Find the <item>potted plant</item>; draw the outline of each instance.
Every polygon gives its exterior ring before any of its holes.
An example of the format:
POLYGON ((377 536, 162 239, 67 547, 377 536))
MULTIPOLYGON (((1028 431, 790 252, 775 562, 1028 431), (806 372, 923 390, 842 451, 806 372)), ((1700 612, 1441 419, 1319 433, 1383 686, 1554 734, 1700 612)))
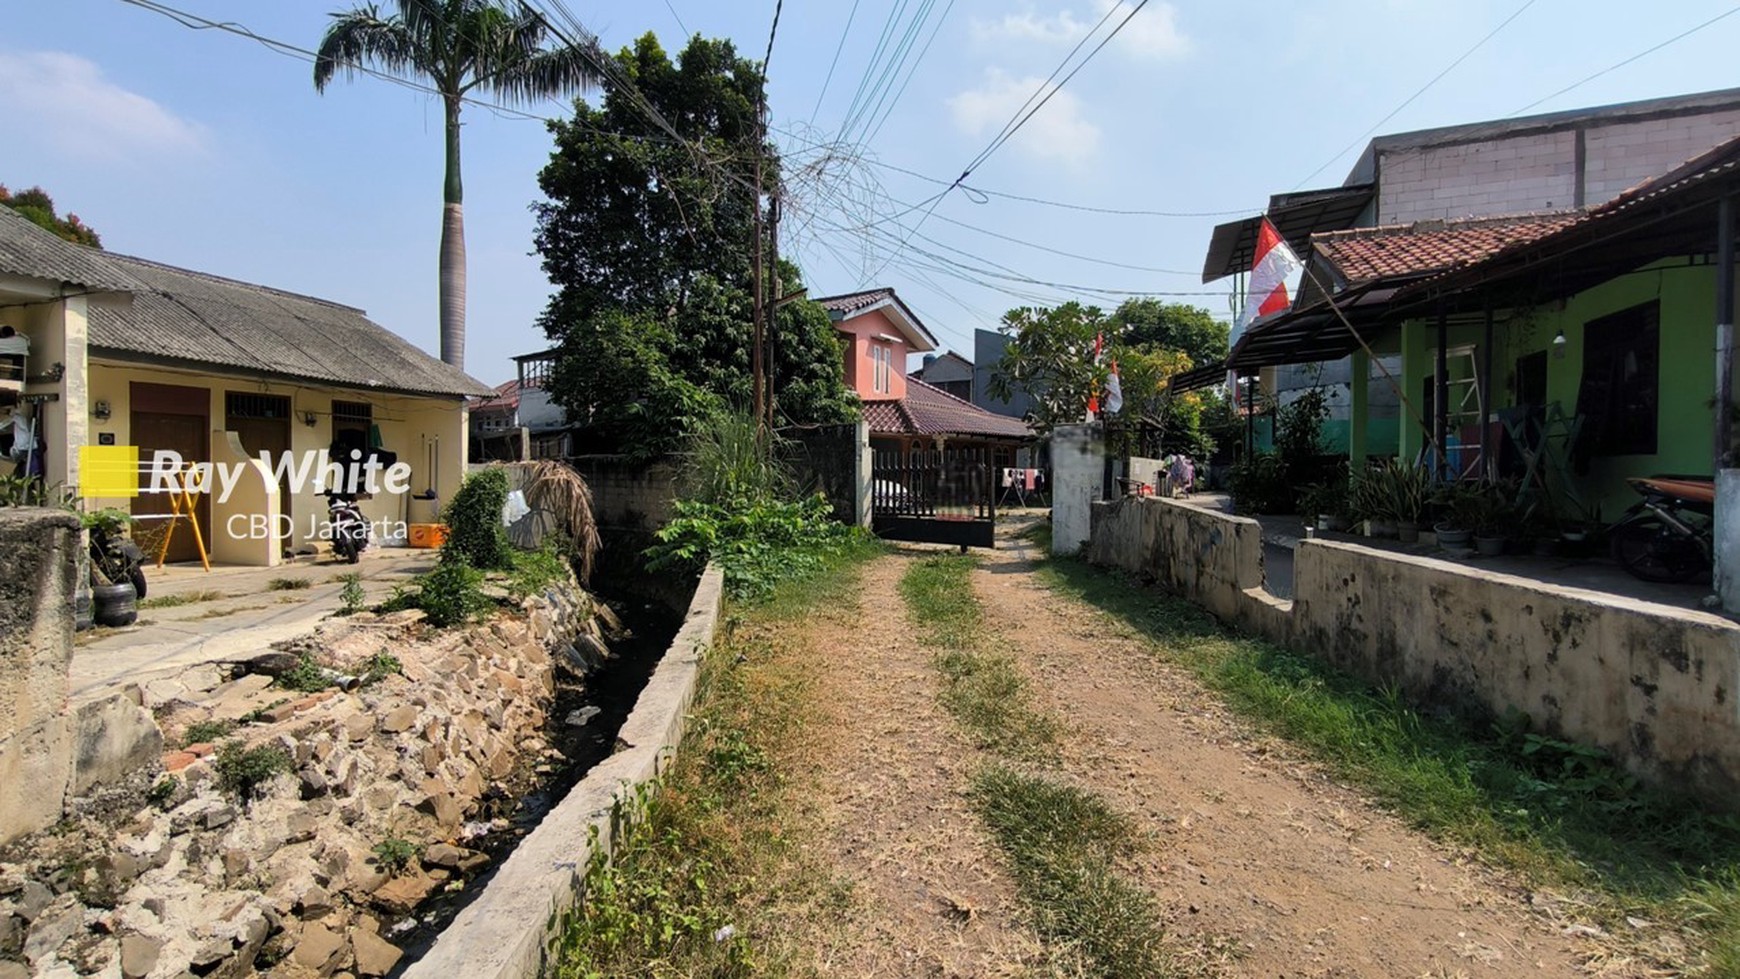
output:
POLYGON ((1381 467, 1372 467, 1355 474, 1350 478, 1349 508, 1355 522, 1363 522, 1363 534, 1373 537, 1389 537, 1395 534, 1394 518, 1390 505, 1390 496, 1386 488, 1386 480, 1381 467))
POLYGON ((143 555, 127 534, 134 521, 127 512, 112 507, 84 515, 82 521, 90 535, 89 560, 92 609, 92 619, 96 625, 115 627, 130 625, 137 620, 137 603, 144 580, 141 564, 143 555))
POLYGON ((1477 502, 1473 510, 1473 526, 1475 550, 1482 556, 1499 556, 1504 553, 1510 530, 1515 523, 1514 510, 1497 486, 1485 486, 1474 498, 1477 502))
POLYGON ((1312 484, 1303 488, 1299 495, 1299 507, 1301 516, 1308 526, 1314 525, 1317 530, 1324 531, 1332 529, 1333 515, 1337 505, 1336 495, 1332 487, 1322 484, 1312 484))
POLYGON ((1418 542, 1420 524, 1428 500, 1429 476, 1424 467, 1389 459, 1381 469, 1382 481, 1387 498, 1387 508, 1395 520, 1397 536, 1404 543, 1418 542))
POLYGON ((1434 526, 1437 545, 1445 549, 1453 551, 1470 549, 1479 503, 1477 498, 1479 487, 1461 483, 1447 483, 1434 494, 1432 502, 1440 515, 1434 526))

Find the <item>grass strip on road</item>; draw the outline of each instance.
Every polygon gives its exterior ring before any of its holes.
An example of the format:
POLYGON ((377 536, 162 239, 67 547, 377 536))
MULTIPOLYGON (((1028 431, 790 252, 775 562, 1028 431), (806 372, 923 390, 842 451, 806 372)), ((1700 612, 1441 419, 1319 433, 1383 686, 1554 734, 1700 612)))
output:
POLYGON ((1523 873, 1534 885, 1574 895, 1563 902, 1567 916, 1597 920, 1608 934, 1590 937, 1596 955, 1645 962, 1668 975, 1708 967, 1711 975, 1740 976, 1740 819, 1707 813, 1686 800, 1641 786, 1597 751, 1530 732, 1520 717, 1488 724, 1416 711, 1396 691, 1381 691, 1312 657, 1231 632, 1192 603, 1145 588, 1130 577, 1066 559, 1046 561, 1041 575, 1055 591, 1097 607, 1151 641, 1158 656, 1187 668, 1257 726, 1299 745, 1421 829, 1523 873))
MULTIPOLYGON (((1050 777, 1027 773, 1003 764, 989 764, 975 774, 969 795, 1006 860, 1034 927, 1054 955, 1046 966, 1052 975, 1168 978, 1197 973, 1179 969, 1176 947, 1165 933, 1154 898, 1115 867, 1116 858, 1142 846, 1125 820, 1094 794, 1050 777)), ((983 613, 970 579, 977 562, 969 556, 941 555, 915 561, 899 585, 923 641, 940 649, 934 662, 944 681, 941 702, 983 748, 1017 761, 1055 762, 1059 723, 1035 707, 1026 680, 1011 657, 984 651, 983 613)))
POLYGON ((971 575, 978 562, 969 555, 947 555, 920 559, 905 573, 899 586, 919 630, 921 642, 939 649, 934 662, 945 681, 940 701, 983 748, 1014 757, 1034 759, 1048 758, 1054 750, 1057 736, 1056 722, 1033 707, 1026 682, 1008 656, 982 650, 983 615, 971 588, 971 575))

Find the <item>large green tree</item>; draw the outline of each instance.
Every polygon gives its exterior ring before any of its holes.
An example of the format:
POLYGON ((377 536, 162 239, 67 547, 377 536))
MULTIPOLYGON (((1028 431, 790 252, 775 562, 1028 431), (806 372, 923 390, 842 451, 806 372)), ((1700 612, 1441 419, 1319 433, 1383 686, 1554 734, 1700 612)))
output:
POLYGON ((429 84, 442 98, 445 117, 444 203, 439 262, 440 357, 450 365, 464 367, 466 304, 466 275, 461 168, 461 111, 466 99, 485 96, 496 102, 527 104, 576 92, 599 82, 600 55, 594 47, 545 46, 552 33, 541 15, 522 3, 505 4, 496 0, 396 0, 396 12, 385 16, 373 2, 335 15, 319 46, 313 70, 314 87, 321 92, 341 70, 348 76, 365 67, 429 84))
POLYGON ((101 248, 100 235, 82 222, 77 215, 69 212, 64 218, 57 214, 55 204, 49 194, 40 187, 33 187, 17 192, 10 192, 4 185, 0 185, 0 206, 8 207, 39 226, 68 241, 96 248, 101 248))
POLYGON ((1205 365, 1224 358, 1228 352, 1229 326, 1213 318, 1209 310, 1183 303, 1166 303, 1154 298, 1133 298, 1122 303, 1111 315, 1119 339, 1128 346, 1179 351, 1188 356, 1194 365, 1205 365))
MULTIPOLYGON (((674 62, 650 32, 615 56, 622 74, 634 82, 633 95, 611 88, 597 107, 577 99, 574 119, 551 124, 556 147, 539 180, 547 201, 538 205, 537 245, 550 281, 558 287, 540 322, 560 352, 552 390, 593 450, 651 454, 676 447, 699 412, 751 403, 752 301, 756 163, 760 155, 763 186, 774 196, 779 188, 779 159, 762 138, 757 112, 761 78, 758 64, 739 57, 730 41, 693 38, 674 62), (669 123, 677 138, 649 118, 649 108, 669 123), (604 343, 620 343, 621 350, 598 350, 604 343)), ((825 309, 799 299, 780 306, 771 329, 769 373, 779 419, 800 424, 849 420, 856 410, 843 381, 843 352, 825 309)), ((780 291, 790 294, 802 286, 797 268, 780 263, 780 291)))
POLYGON ((1071 301, 1055 307, 1019 307, 1005 313, 1000 330, 1011 337, 998 364, 993 368, 988 389, 996 399, 1008 401, 1018 392, 1026 392, 1032 400, 1031 422, 1043 433, 1059 425, 1083 422, 1091 393, 1104 388, 1109 369, 1108 363, 1095 363, 1095 342, 1107 329, 1109 320, 1101 309, 1071 301))

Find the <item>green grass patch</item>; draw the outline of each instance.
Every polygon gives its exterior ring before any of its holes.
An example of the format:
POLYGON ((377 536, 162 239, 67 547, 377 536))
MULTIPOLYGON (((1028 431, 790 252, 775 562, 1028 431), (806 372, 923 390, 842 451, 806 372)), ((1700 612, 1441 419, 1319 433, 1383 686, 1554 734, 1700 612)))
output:
POLYGON ((308 653, 302 653, 295 664, 275 678, 276 685, 282 688, 307 693, 315 693, 333 686, 334 682, 327 670, 308 653))
POLYGON ((150 609, 171 608, 219 600, 229 597, 224 593, 211 590, 155 596, 142 600, 137 604, 140 609, 150 609))
POLYGON ((1310 657, 1231 632, 1191 603, 1145 589, 1129 577, 1097 570, 1075 560, 1048 561, 1042 573, 1053 589, 1096 606, 1153 641, 1156 653, 1189 669, 1257 725, 1304 748, 1416 826, 1525 874, 1539 886, 1604 895, 1585 912, 1617 935, 1636 934, 1646 942, 1659 932, 1634 932, 1624 920, 1627 914, 1681 929, 1693 948, 1683 960, 1658 941, 1638 953, 1660 969, 1684 969, 1706 953, 1721 975, 1740 975, 1740 819, 1709 814, 1684 798, 1643 787, 1597 751, 1537 734, 1520 715, 1491 723, 1448 714, 1422 714, 1393 691, 1382 691, 1310 657))
POLYGON ((972 590, 971 575, 977 560, 965 554, 927 557, 912 564, 899 585, 923 642, 939 649, 934 662, 944 679, 941 702, 980 745, 1006 755, 1029 758, 1047 757, 1056 745, 1057 722, 1035 709, 1027 683, 1010 657, 982 650, 982 610, 972 590))
POLYGON ((1049 943, 1078 957, 1082 974, 1112 978, 1190 976, 1194 971, 1181 969, 1160 922, 1159 909, 1153 897, 1116 870, 1116 857, 1140 846, 1126 820, 1094 796, 1076 788, 1000 766, 983 768, 971 786, 974 804, 1008 862, 1025 905, 1029 906, 1037 932, 1049 943))
POLYGON ((279 577, 268 580, 267 585, 267 591, 295 591, 309 589, 313 583, 311 579, 303 578, 279 577))
POLYGON ((641 793, 635 823, 619 837, 614 860, 595 859, 586 872, 585 899, 563 924, 552 977, 771 977, 814 974, 817 937, 846 931, 850 894, 809 856, 804 845, 809 807, 802 780, 815 767, 802 731, 814 722, 813 654, 791 628, 806 615, 852 613, 860 563, 882 551, 877 547, 859 547, 827 554, 807 575, 784 580, 750 606, 733 606, 719 644, 707 657, 683 749, 665 780, 641 793))
POLYGON ((212 720, 196 722, 189 725, 184 732, 181 746, 203 743, 214 743, 226 737, 234 730, 235 722, 231 720, 212 720))

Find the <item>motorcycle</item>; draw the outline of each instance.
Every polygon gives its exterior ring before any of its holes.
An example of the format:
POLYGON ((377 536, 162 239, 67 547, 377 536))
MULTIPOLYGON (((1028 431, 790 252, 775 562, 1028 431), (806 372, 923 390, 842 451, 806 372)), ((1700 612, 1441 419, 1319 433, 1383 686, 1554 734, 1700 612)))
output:
POLYGON ((143 568, 145 554, 125 532, 134 520, 127 512, 114 509, 105 509, 86 515, 85 522, 89 530, 89 554, 95 585, 131 583, 137 600, 146 597, 147 583, 143 568))
POLYGON ((358 494, 327 492, 329 510, 328 521, 330 538, 334 553, 353 565, 359 562, 361 553, 368 546, 371 536, 370 523, 360 510, 358 494))
POLYGON ((1704 477, 1657 476, 1627 479, 1628 484, 1644 498, 1628 510, 1610 532, 1612 554, 1619 564, 1638 579, 1654 582, 1683 582, 1710 575, 1713 558, 1713 515, 1715 496, 1714 482, 1704 477))

